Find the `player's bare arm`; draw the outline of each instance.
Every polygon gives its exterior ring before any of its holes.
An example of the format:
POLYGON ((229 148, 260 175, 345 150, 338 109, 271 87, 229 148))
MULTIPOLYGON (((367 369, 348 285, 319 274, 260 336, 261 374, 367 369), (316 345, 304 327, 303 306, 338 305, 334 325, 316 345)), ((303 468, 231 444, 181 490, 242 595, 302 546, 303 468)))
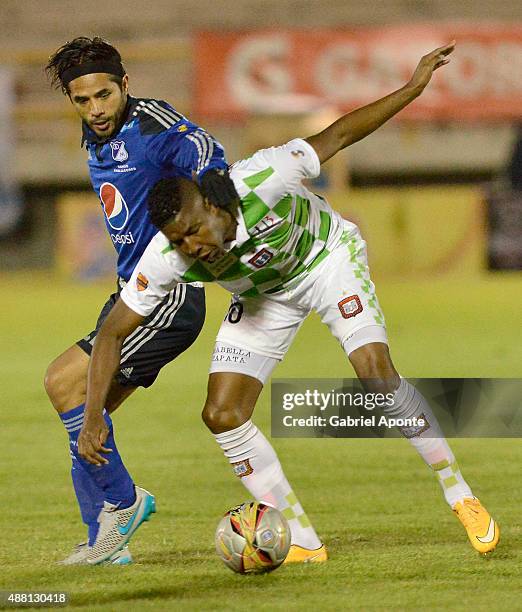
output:
POLYGON ((449 63, 449 55, 453 52, 456 43, 453 41, 449 44, 436 49, 422 57, 411 79, 400 89, 370 104, 360 108, 343 116, 321 132, 306 139, 314 148, 322 164, 342 149, 366 137, 386 122, 414 100, 421 94, 430 81, 435 70, 449 63))
POLYGON ((103 416, 103 411, 112 381, 120 362, 122 345, 126 337, 140 325, 144 318, 133 311, 120 299, 119 299, 103 324, 95 340, 89 365, 87 393, 84 423, 78 439, 79 453, 86 460, 95 465, 99 465, 109 462, 100 453, 112 452, 103 446, 108 434, 108 428, 103 416))

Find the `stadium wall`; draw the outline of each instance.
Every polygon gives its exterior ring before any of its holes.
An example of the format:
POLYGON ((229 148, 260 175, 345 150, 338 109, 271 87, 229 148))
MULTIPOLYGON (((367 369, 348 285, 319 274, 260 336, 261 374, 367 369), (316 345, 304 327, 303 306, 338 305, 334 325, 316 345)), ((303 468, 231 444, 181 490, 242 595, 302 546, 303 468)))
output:
MULTIPOLYGON (((136 0, 129 0, 124 5, 96 0, 80 3, 64 3, 58 0, 36 1, 3 0, 0 4, 0 62, 12 68, 16 79, 16 106, 14 111, 17 134, 17 149, 11 152, 17 180, 22 184, 26 211, 21 225, 13 236, 0 244, 1 268, 53 266, 52 244, 56 234, 54 202, 65 189, 89 189, 85 152, 79 148, 80 137, 79 122, 66 98, 51 90, 42 70, 48 56, 59 44, 80 34, 105 36, 120 48, 130 75, 132 93, 167 99, 192 118, 206 127, 225 145, 230 160, 242 158, 261 146, 277 144, 291 137, 313 133, 303 122, 290 122, 287 118, 259 117, 258 125, 214 122, 193 112, 194 70, 193 35, 200 30, 252 30, 256 28, 349 28, 353 26, 396 25, 420 22, 444 23, 465 20, 522 23, 522 4, 506 0, 492 3, 482 0, 458 3, 442 0, 415 2, 408 0, 391 0, 370 5, 351 0, 239 0, 205 0, 195 3, 184 0, 151 0, 144 5, 136 0)), ((343 185, 347 166, 358 185, 386 183, 400 185, 406 177, 410 182, 422 175, 439 182, 466 181, 485 181, 503 174, 512 147, 514 132, 510 123, 492 125, 439 122, 410 125, 390 124, 348 150, 346 157, 334 160, 343 185)), ((375 201, 388 198, 374 193, 375 201)))
MULTIPOLYGON (((352 0, 341 1, 247 0, 236 2, 221 0, 194 3, 183 0, 152 0, 145 6, 135 0, 125 2, 125 10, 118 4, 94 0, 82 3, 66 3, 48 0, 43 11, 41 2, 4 0, 0 5, 0 61, 13 69, 16 77, 17 102, 15 112, 18 141, 15 166, 18 180, 24 184, 87 183, 84 154, 79 147, 79 126, 72 107, 60 93, 51 90, 42 69, 50 53, 64 41, 80 34, 105 36, 121 49, 130 76, 132 93, 166 99, 204 125, 226 144, 230 159, 234 160, 249 152, 244 136, 245 126, 215 122, 194 112, 193 99, 195 84, 193 35, 200 30, 251 30, 255 28, 335 28, 349 30, 355 26, 402 25, 421 22, 456 23, 467 20, 514 24, 522 22, 522 4, 506 1, 491 3, 480 0, 457 3, 440 0, 418 2, 390 0, 371 7, 352 0)), ((390 124, 353 149, 351 164, 353 171, 360 175, 388 175, 404 172, 460 175, 483 179, 500 174, 506 164, 514 137, 510 123, 491 125, 482 123, 468 124, 444 121, 435 124, 419 123, 412 127, 390 124)))
MULTIPOLYGON (((430 188, 390 188, 339 190, 326 194, 332 206, 344 216, 359 226, 368 244, 369 260, 375 277, 398 278, 444 274, 475 276, 484 269, 485 253, 485 234, 481 192, 475 188, 463 186, 430 188)), ((114 252, 106 234, 97 198, 89 193, 69 193, 63 195, 58 201, 54 262, 56 271, 65 277, 84 281, 113 275, 114 252)))

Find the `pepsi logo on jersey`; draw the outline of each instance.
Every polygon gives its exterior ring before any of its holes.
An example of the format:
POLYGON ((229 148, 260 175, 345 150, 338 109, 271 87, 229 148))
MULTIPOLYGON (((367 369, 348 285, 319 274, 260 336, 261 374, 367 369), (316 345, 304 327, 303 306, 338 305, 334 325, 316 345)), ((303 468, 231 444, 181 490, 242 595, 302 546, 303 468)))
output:
POLYGON ((122 244, 120 245, 129 244, 134 244, 135 242, 134 235, 133 237, 132 232, 129 232, 125 234, 117 234, 111 233, 110 236, 114 244, 122 244))
POLYGON ((126 203, 122 195, 116 187, 110 183, 106 182, 101 185, 99 194, 103 207, 106 218, 109 224, 113 229, 118 230, 122 229, 127 223, 129 215, 129 211, 126 203))

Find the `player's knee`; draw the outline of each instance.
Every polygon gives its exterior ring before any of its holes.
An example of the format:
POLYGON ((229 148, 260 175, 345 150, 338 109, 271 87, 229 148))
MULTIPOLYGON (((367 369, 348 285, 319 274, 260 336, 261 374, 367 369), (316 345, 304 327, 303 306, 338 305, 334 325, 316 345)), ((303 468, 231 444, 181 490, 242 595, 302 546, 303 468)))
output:
POLYGON ((249 418, 249 414, 241 406, 236 406, 232 403, 228 404, 208 397, 202 412, 202 419, 209 429, 215 434, 220 433, 234 429, 242 425, 249 418))
POLYGON ((60 413, 70 409, 80 404, 85 393, 85 381, 81 380, 74 368, 68 368, 61 363, 60 357, 49 365, 44 376, 44 387, 49 398, 55 409, 60 413))
POLYGON ((207 398, 205 405, 202 412, 202 418, 207 427, 214 433, 220 433, 229 429, 231 419, 230 410, 219 402, 207 398))
POLYGON ((45 373, 44 380, 44 388, 49 398, 55 407, 59 399, 64 393, 64 382, 61 373, 60 368, 57 367, 55 362, 52 362, 48 367, 45 373))
POLYGON ((386 392, 395 390, 400 383, 400 378, 393 365, 389 352, 388 345, 381 343, 370 343, 352 352, 349 357, 358 377, 362 380, 363 384, 368 391, 377 392, 386 392))

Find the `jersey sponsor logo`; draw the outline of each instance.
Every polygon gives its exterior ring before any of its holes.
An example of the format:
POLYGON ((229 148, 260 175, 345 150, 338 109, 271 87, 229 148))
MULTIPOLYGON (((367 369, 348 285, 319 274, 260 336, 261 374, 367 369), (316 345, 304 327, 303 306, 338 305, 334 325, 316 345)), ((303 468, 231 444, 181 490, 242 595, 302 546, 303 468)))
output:
POLYGON ((112 152, 112 158, 116 161, 121 163, 125 161, 130 157, 126 149, 124 141, 111 141, 110 144, 112 152))
POLYGON ((134 166, 130 166, 127 164, 121 164, 114 168, 113 171, 115 173, 122 173, 133 172, 137 170, 138 169, 134 166))
POLYGON ((253 473, 253 469, 250 464, 249 459, 244 460, 236 463, 232 463, 232 467, 235 474, 237 476, 240 478, 247 476, 253 473))
POLYGON ((225 253, 221 258, 211 263, 205 262, 205 266, 217 279, 222 274, 229 268, 238 261, 238 257, 231 251, 225 253))
POLYGON ((267 215, 257 223, 251 231, 252 236, 257 236, 270 229, 278 222, 282 222, 282 219, 276 219, 274 216, 267 215))
POLYGON ((340 311, 343 318, 348 319, 357 315, 363 311, 363 307, 360 299, 358 295, 352 295, 338 302, 338 306, 340 311))
POLYGON ((251 357, 251 351, 237 347, 225 346, 216 345, 212 357, 212 362, 216 363, 220 363, 227 362, 225 363, 247 364, 251 357))
POLYGON ((135 242, 134 235, 133 237, 132 232, 130 232, 126 234, 115 234, 111 233, 110 236, 114 244, 134 244, 135 242))
POLYGON ((128 221, 129 211, 126 203, 122 195, 116 187, 110 183, 106 182, 101 185, 99 194, 108 223, 113 229, 118 230, 122 229, 128 221))
POLYGON ((136 279, 136 284, 138 291, 143 291, 147 289, 148 287, 149 282, 146 276, 139 272, 136 279))
POLYGON ((253 266, 257 268, 261 268, 265 266, 272 259, 273 255, 269 250, 263 248, 257 253, 249 260, 248 260, 253 266))

